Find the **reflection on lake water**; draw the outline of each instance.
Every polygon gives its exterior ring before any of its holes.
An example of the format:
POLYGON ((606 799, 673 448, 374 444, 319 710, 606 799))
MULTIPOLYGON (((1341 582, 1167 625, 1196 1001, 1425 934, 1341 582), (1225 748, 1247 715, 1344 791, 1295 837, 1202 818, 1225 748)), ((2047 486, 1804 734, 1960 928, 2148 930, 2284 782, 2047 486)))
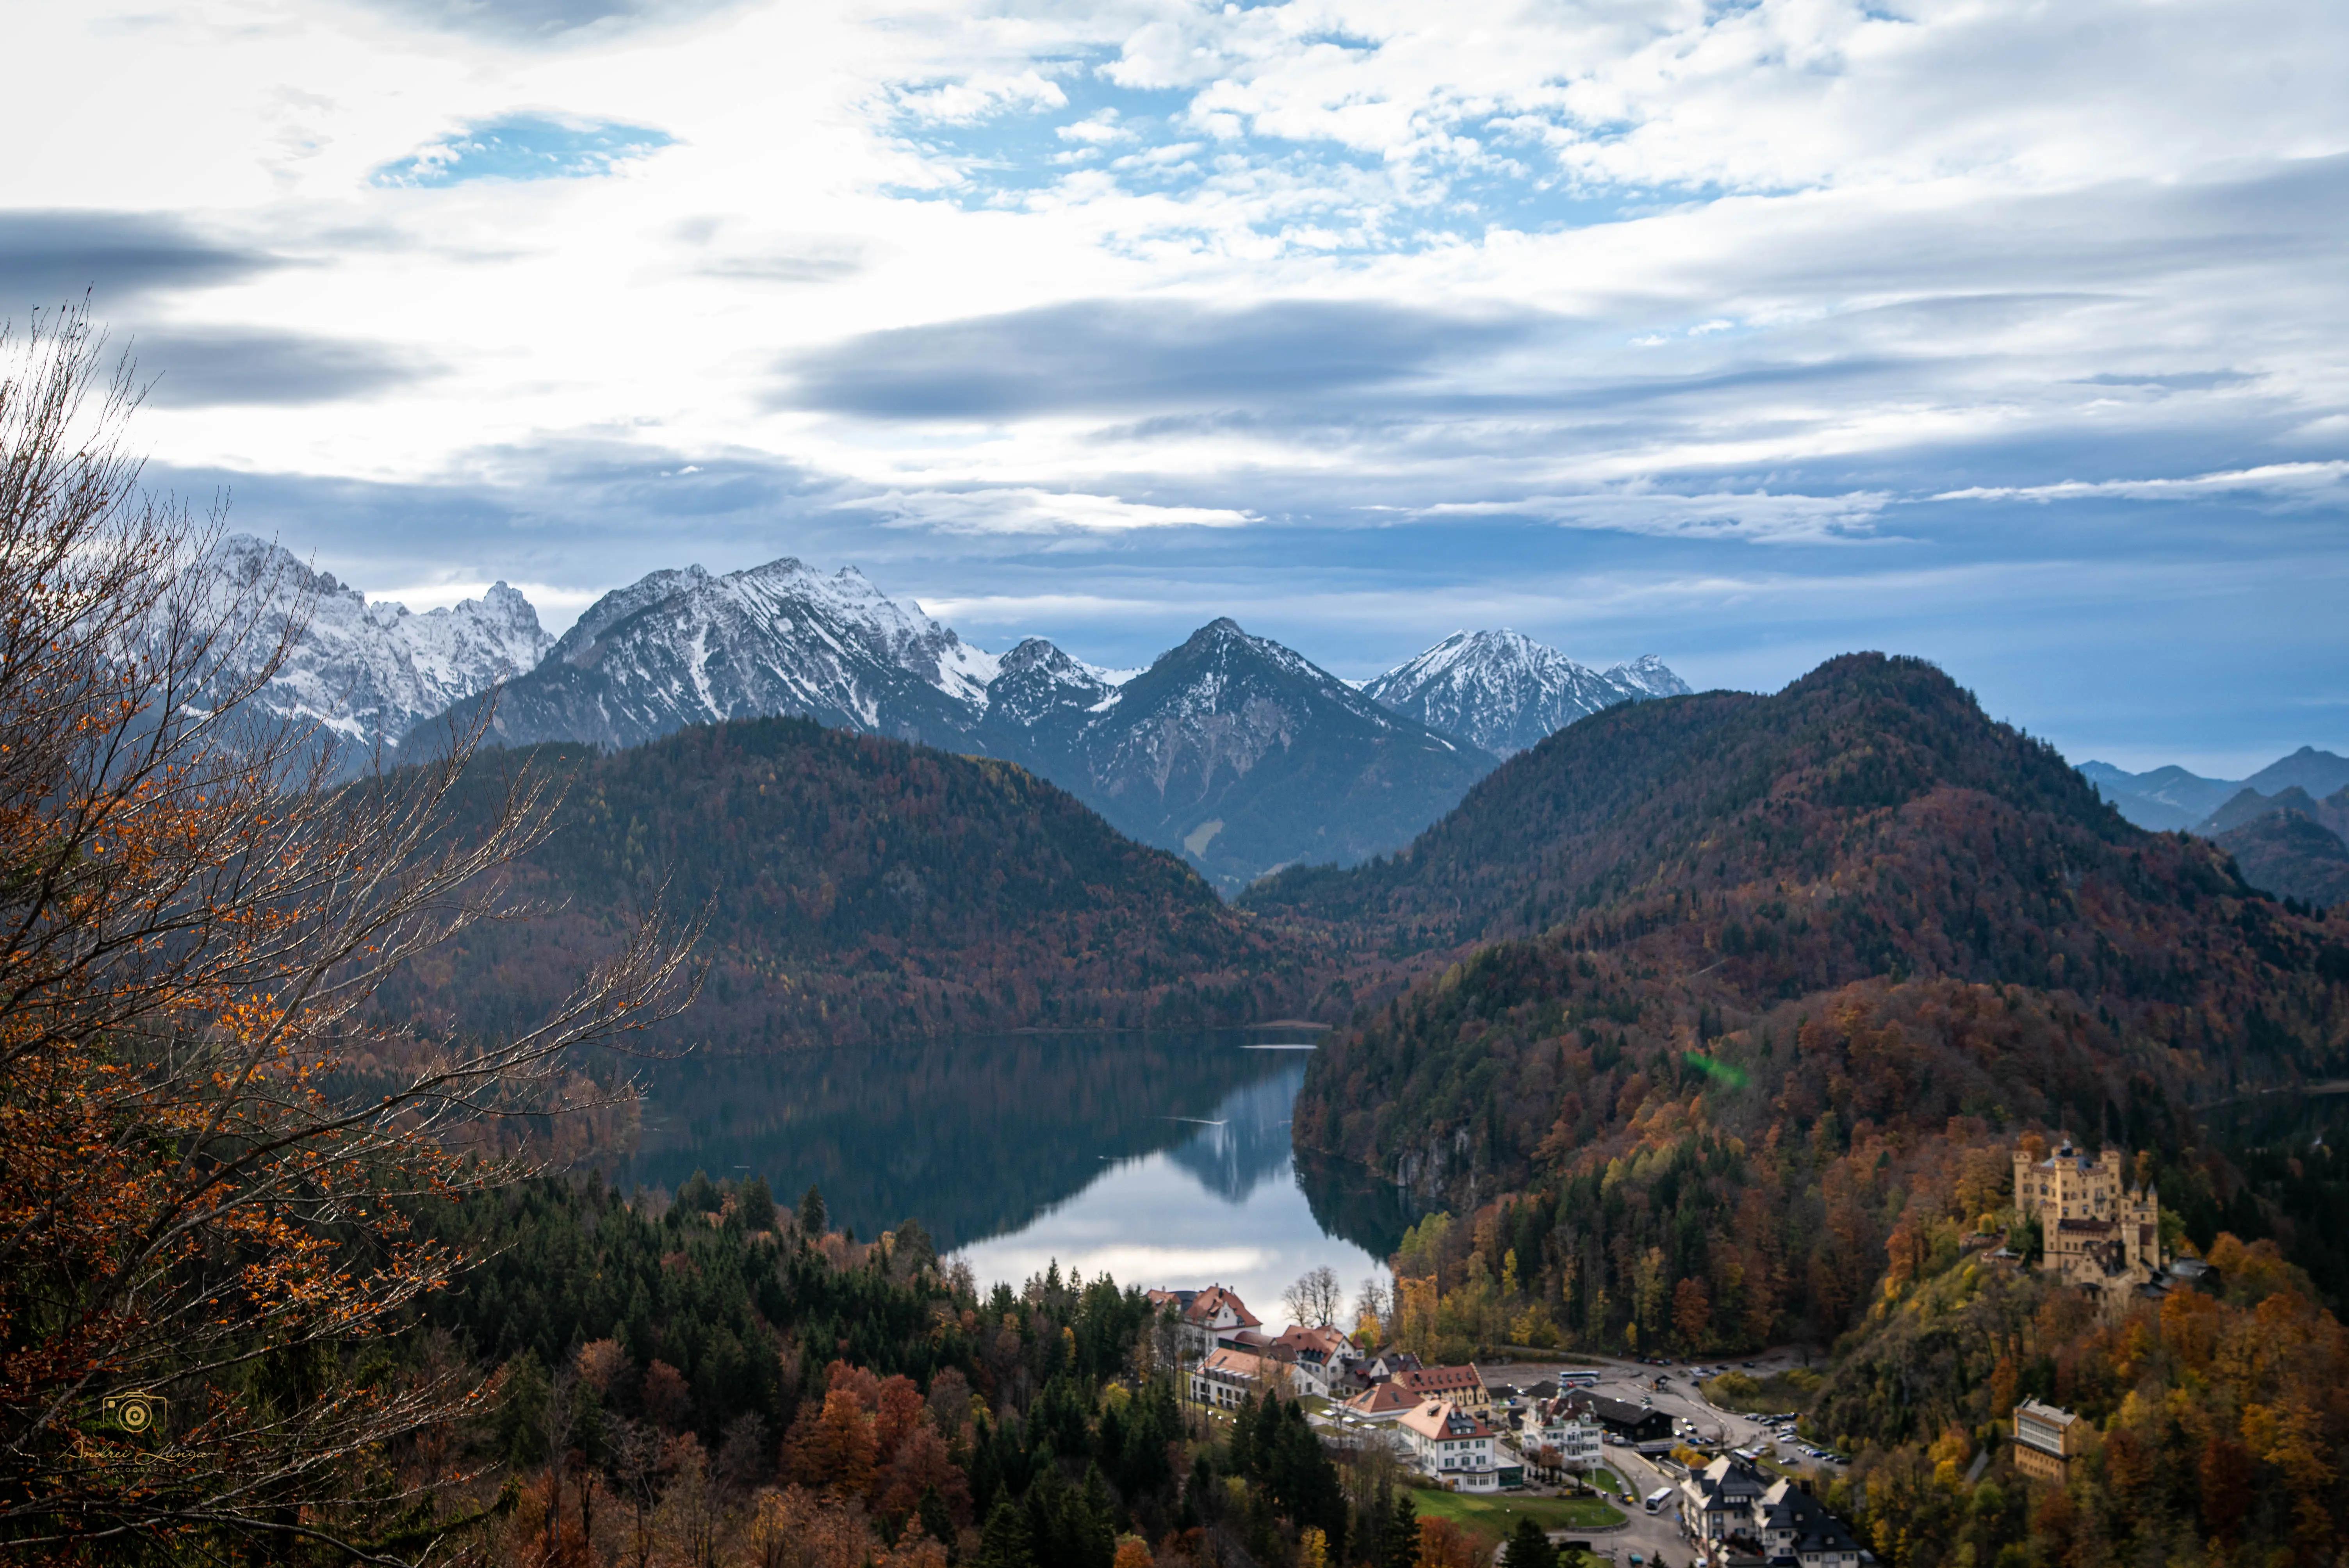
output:
POLYGON ((1404 1221, 1393 1190, 1295 1165, 1288 1122, 1310 1050, 1264 1047, 1266 1037, 1226 1033, 1175 1036, 1035 1036, 671 1065, 651 1085, 639 1152, 613 1172, 621 1183, 674 1188, 698 1167, 718 1179, 764 1175, 785 1203, 813 1183, 823 1190, 834 1222, 866 1236, 917 1218, 941 1250, 967 1256, 981 1282, 1019 1282, 1053 1262, 1091 1277, 1107 1270, 1123 1284, 1231 1284, 1269 1322, 1283 1288, 1304 1270, 1327 1263, 1351 1289, 1397 1242, 1404 1221))

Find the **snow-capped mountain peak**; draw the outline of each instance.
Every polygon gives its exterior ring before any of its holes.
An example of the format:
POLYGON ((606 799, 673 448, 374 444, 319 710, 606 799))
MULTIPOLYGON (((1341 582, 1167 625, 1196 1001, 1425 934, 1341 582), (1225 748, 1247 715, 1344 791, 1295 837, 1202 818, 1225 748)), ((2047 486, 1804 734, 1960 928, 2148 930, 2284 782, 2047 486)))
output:
POLYGON ((1605 676, 1627 687, 1635 687, 1654 698, 1692 695, 1692 688, 1655 655, 1650 654, 1626 664, 1616 665, 1605 672, 1605 676))
POLYGON ((418 614, 398 603, 373 601, 270 542, 242 533, 222 538, 197 569, 212 580, 223 603, 231 593, 248 596, 244 608, 266 617, 305 615, 305 631, 258 701, 265 710, 316 721, 361 752, 380 744, 392 748, 412 725, 534 666, 553 645, 526 596, 500 581, 479 598, 418 614))
POLYGON ((903 738, 963 746, 983 712, 999 663, 916 608, 892 599, 853 566, 826 573, 787 556, 718 577, 698 566, 657 573, 604 596, 564 637, 546 664, 507 693, 493 722, 509 745, 566 738, 616 746, 637 745, 687 725, 791 714, 903 738))
POLYGON ((1364 694, 1387 707, 1502 756, 1524 749, 1575 720, 1619 703, 1686 694, 1690 688, 1652 654, 1600 673, 1511 628, 1494 631, 1455 632, 1415 657, 1364 684, 1364 694))
POLYGON ((1024 639, 997 661, 997 672, 986 689, 987 717, 991 726, 1030 729, 1054 717, 1095 710, 1114 698, 1115 688, 1102 674, 1042 637, 1024 639))

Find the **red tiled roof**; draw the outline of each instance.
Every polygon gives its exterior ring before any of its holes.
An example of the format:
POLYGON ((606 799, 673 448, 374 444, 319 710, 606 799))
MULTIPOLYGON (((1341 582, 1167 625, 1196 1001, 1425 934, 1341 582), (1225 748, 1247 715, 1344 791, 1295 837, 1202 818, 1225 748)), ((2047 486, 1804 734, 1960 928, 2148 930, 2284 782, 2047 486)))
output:
POLYGON ((1228 1305, 1237 1317, 1236 1326, 1251 1328, 1260 1326, 1260 1320, 1249 1312, 1237 1294, 1217 1284, 1199 1293, 1185 1314, 1195 1322, 1204 1323, 1215 1316, 1222 1307, 1228 1305))
POLYGON ((1334 1328, 1326 1326, 1303 1327, 1292 1326, 1280 1335, 1276 1342, 1297 1351, 1317 1354, 1325 1357, 1336 1355, 1349 1345, 1346 1337, 1334 1328))
POLYGON ((1417 1397, 1397 1387, 1392 1381, 1376 1385, 1347 1402, 1348 1408, 1361 1414, 1376 1416, 1411 1408, 1420 1402, 1417 1397))
POLYGON ((1484 1387, 1480 1375, 1473 1366, 1428 1367, 1403 1371, 1397 1374, 1392 1381, 1419 1397, 1471 1389, 1482 1392, 1484 1387))
POLYGON ((1474 1415, 1445 1400, 1427 1400, 1402 1417, 1399 1424, 1431 1439, 1470 1439, 1494 1437, 1494 1429, 1474 1415))
POLYGON ((1202 1364, 1203 1370, 1228 1372, 1239 1376, 1256 1378, 1271 1378, 1279 1376, 1277 1366, 1268 1358, 1248 1352, 1224 1346, 1212 1352, 1202 1364))

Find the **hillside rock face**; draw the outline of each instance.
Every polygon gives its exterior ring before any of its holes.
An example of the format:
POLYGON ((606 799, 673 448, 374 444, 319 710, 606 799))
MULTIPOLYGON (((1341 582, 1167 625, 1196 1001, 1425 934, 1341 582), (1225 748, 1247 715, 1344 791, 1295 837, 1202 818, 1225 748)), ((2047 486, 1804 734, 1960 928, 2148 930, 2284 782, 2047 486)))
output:
POLYGON ((417 615, 397 603, 371 602, 328 573, 315 572, 284 548, 247 534, 226 536, 201 568, 218 603, 235 603, 265 628, 290 615, 307 617, 302 634, 258 700, 268 712, 316 722, 340 742, 348 764, 357 766, 379 745, 395 757, 399 740, 419 722, 535 666, 553 645, 526 598, 501 581, 480 598, 417 615))
POLYGON ((1654 655, 1600 673, 1515 631, 1456 632, 1421 655, 1364 684, 1363 692, 1382 706, 1500 757, 1521 751, 1580 718, 1625 702, 1689 694, 1690 688, 1654 655))

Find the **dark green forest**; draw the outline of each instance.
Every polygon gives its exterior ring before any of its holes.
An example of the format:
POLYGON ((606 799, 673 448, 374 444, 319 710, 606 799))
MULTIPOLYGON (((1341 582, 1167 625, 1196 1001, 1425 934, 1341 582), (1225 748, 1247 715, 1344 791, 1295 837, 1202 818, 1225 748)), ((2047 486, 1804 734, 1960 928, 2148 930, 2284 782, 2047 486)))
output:
POLYGON ((1071 797, 1013 766, 777 717, 699 727, 608 756, 572 745, 481 754, 454 800, 457 832, 494 811, 519 769, 543 770, 564 789, 546 839, 512 872, 512 893, 543 906, 540 918, 478 926, 396 978, 379 998, 385 1016, 497 1033, 539 1016, 648 909, 707 922, 708 983, 694 1010, 661 1039, 720 1054, 1030 1027, 1197 1027, 1274 1016, 1298 989, 1302 965, 1173 856, 1127 841, 1071 797))

